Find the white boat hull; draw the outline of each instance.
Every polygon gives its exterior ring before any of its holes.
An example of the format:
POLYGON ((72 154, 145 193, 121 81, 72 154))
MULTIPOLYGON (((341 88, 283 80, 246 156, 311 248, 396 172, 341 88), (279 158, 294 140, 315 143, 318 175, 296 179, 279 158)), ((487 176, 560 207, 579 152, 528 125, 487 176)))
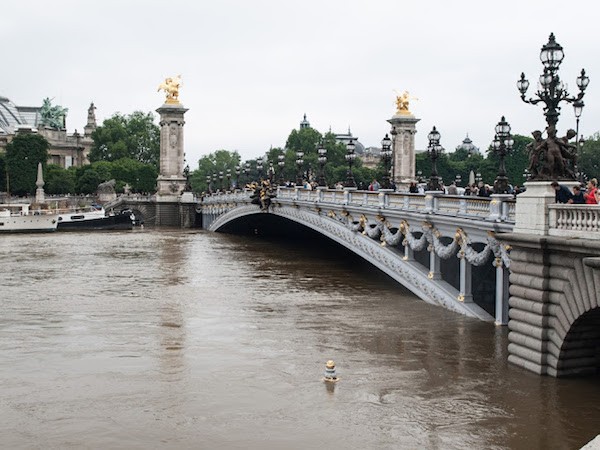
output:
POLYGON ((32 215, 19 216, 0 217, 0 233, 12 233, 25 232, 29 233, 36 232, 52 232, 56 231, 58 223, 58 216, 53 214, 43 215, 32 215))

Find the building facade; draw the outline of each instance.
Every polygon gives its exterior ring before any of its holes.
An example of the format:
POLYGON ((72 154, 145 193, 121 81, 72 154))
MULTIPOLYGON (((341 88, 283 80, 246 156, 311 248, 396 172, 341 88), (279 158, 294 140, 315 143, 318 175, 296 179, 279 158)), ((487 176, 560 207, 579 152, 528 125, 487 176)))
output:
POLYGON ((44 137, 50 145, 48 163, 57 165, 64 168, 73 166, 80 167, 89 163, 89 155, 93 142, 91 136, 97 125, 95 115, 95 107, 92 102, 88 110, 87 122, 84 128, 83 135, 76 130, 72 133, 67 132, 65 119, 67 110, 59 107, 51 107, 62 111, 62 122, 48 120, 48 110, 49 100, 45 99, 43 107, 18 106, 6 97, 0 96, 0 152, 5 153, 7 144, 19 133, 37 133, 44 137))

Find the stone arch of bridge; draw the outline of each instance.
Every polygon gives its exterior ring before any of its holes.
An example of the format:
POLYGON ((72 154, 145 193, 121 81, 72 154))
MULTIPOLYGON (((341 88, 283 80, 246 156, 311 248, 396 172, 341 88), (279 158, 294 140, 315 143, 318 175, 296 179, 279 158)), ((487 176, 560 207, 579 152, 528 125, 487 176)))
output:
POLYGON ((550 320, 553 330, 550 336, 548 363, 555 376, 594 375, 600 373, 600 258, 590 257, 577 261, 569 282, 563 285, 562 295, 558 296, 554 295, 550 300, 558 300, 556 305, 550 306, 554 313, 550 320))
POLYGON ((273 214, 287 219, 314 230, 328 238, 347 248, 387 274, 423 300, 429 303, 438 305, 465 315, 489 321, 494 320, 492 316, 475 303, 469 302, 462 302, 458 291, 444 280, 431 278, 429 269, 413 260, 405 260, 401 254, 381 245, 380 242, 358 231, 355 225, 345 217, 339 214, 330 214, 318 207, 310 209, 287 206, 274 206, 267 212, 258 212, 256 205, 244 205, 223 212, 207 227, 211 231, 218 231, 233 221, 242 220, 247 216, 258 214, 273 214))

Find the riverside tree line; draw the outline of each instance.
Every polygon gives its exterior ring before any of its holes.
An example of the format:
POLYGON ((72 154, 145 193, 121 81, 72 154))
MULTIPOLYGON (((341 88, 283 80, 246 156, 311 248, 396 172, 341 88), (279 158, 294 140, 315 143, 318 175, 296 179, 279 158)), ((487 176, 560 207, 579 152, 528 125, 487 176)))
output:
MULTIPOLYGON (((160 153, 160 129, 154 122, 154 114, 137 111, 129 115, 115 114, 103 122, 92 134, 93 144, 89 156, 91 165, 65 168, 47 163, 49 143, 40 135, 33 133, 18 133, 7 146, 5 154, 0 154, 0 187, 14 195, 34 194, 38 162, 42 162, 46 193, 59 195, 70 194, 93 194, 100 183, 115 179, 117 192, 123 192, 126 185, 135 193, 151 193, 155 191, 160 153)), ((280 180, 281 169, 278 163, 283 155, 282 177, 286 181, 295 181, 298 175, 297 152, 303 152, 302 179, 317 178, 320 168, 317 149, 321 146, 327 150, 327 161, 324 167, 325 178, 329 187, 347 178, 346 146, 338 142, 332 133, 323 133, 308 127, 291 131, 282 147, 272 148, 253 159, 243 161, 236 150, 219 149, 199 159, 196 167, 189 172, 189 180, 194 193, 209 192, 208 176, 212 180, 217 175, 216 186, 226 189, 237 182, 241 185, 259 178, 258 162, 262 163, 261 175, 266 178, 269 168, 273 168, 275 179, 280 180)), ((463 149, 444 153, 437 161, 438 174, 447 185, 459 177, 464 184, 468 181, 470 172, 479 173, 483 182, 493 184, 498 168, 498 158, 489 147, 484 156, 478 153, 471 154, 463 149)), ((511 184, 522 185, 525 180, 524 173, 529 164, 526 147, 533 139, 516 133, 512 152, 506 160, 507 175, 511 184)), ((600 176, 600 132, 585 139, 579 151, 578 168, 590 178, 600 176)), ((358 157, 353 163, 353 175, 358 185, 366 187, 373 178, 382 179, 385 170, 382 163, 374 169, 364 167, 358 157)), ((430 175, 431 164, 426 152, 416 154, 416 170, 425 180, 430 175)))

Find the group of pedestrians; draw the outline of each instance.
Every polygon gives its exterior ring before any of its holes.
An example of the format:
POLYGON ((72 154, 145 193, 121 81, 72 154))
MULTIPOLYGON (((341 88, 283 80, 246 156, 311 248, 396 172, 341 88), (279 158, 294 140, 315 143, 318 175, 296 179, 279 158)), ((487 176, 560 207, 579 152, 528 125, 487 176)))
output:
POLYGON ((567 186, 560 184, 554 180, 551 184, 555 191, 555 198, 557 203, 580 204, 595 205, 600 203, 600 191, 598 188, 598 182, 596 178, 591 178, 587 184, 586 190, 579 185, 574 185, 571 191, 567 186))

